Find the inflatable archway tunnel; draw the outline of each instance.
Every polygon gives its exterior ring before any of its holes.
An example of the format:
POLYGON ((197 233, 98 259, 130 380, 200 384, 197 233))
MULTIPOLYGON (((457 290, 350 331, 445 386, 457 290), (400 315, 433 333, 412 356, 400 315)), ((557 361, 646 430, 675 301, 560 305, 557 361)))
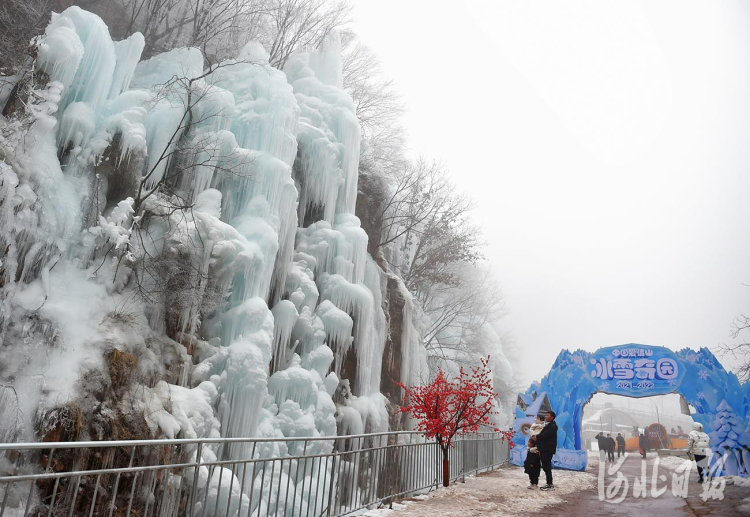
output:
POLYGON ((553 460, 554 467, 575 470, 584 470, 587 462, 586 450, 582 450, 581 427, 583 408, 596 392, 638 398, 675 393, 681 394, 696 411, 691 417, 702 424, 711 437, 714 465, 720 465, 716 474, 750 476, 750 382, 740 383, 734 374, 725 370, 714 355, 706 347, 696 351, 688 348, 675 352, 664 347, 635 344, 627 344, 602 348, 595 352, 562 350, 549 373, 539 382, 533 383, 525 393, 519 394, 516 408, 514 448, 511 452, 511 463, 521 465, 526 454, 526 436, 522 429, 531 424, 537 415, 553 409, 557 414, 558 434, 558 451, 553 460))

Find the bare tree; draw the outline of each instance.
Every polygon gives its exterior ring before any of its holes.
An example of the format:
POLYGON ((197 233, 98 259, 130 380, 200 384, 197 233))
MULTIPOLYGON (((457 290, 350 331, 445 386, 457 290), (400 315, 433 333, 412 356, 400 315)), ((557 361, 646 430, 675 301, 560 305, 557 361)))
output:
POLYGON ((387 191, 375 217, 380 224, 379 233, 369 236, 372 242, 370 246, 371 252, 395 242, 410 233, 418 233, 420 228, 424 227, 430 219, 437 214, 442 203, 449 197, 451 188, 445 169, 436 162, 429 162, 421 158, 413 163, 404 163, 402 168, 383 173, 387 191))
POLYGON ((483 338, 482 330, 485 324, 495 324, 505 313, 505 302, 501 292, 488 269, 464 263, 457 263, 453 265, 454 272, 453 283, 437 283, 430 287, 430 292, 422 306, 430 321, 430 325, 425 330, 422 337, 427 350, 477 350, 483 338))
POLYGON ((250 40, 260 41, 269 52, 271 65, 282 68, 291 53, 299 48, 317 48, 333 31, 341 28, 347 22, 351 7, 346 0, 117 0, 111 3, 104 3, 99 0, 75 0, 76 4, 95 12, 105 20, 114 36, 125 38, 137 31, 143 33, 146 43, 143 56, 147 57, 181 46, 194 46, 203 50, 208 63, 216 63, 228 57, 236 56, 240 49, 250 40))
POLYGON ((183 113, 174 127, 168 127, 169 137, 158 157, 143 172, 136 170, 138 178, 132 189, 132 217, 121 224, 130 226, 123 242, 107 239, 99 244, 97 256, 101 263, 95 272, 108 265, 103 274, 112 275, 112 283, 124 285, 131 280, 137 295, 152 307, 164 308, 164 312, 155 311, 156 317, 165 318, 167 335, 176 339, 181 332, 191 334, 199 327, 203 315, 217 308, 218 289, 211 288, 208 259, 212 247, 203 236, 204 229, 194 211, 196 193, 194 175, 199 168, 208 168, 215 184, 229 177, 234 181, 251 181, 252 154, 236 147, 228 150, 221 140, 221 134, 206 128, 211 119, 225 115, 218 111, 199 106, 211 93, 213 88, 205 79, 222 68, 250 63, 229 61, 210 67, 197 77, 174 77, 155 92, 156 99, 175 104, 183 113))
POLYGON ((385 254, 388 264, 402 279, 421 307, 430 323, 424 330, 422 338, 427 349, 439 354, 451 349, 455 352, 477 349, 483 338, 483 326, 500 318, 504 312, 504 302, 501 292, 486 269, 475 265, 481 257, 480 231, 470 220, 471 200, 457 192, 444 167, 436 163, 419 159, 396 176, 388 198, 383 201, 380 216, 382 232, 377 246, 391 248, 391 252, 385 254))
POLYGON ((268 25, 268 35, 262 39, 270 56, 270 63, 277 68, 283 68, 291 53, 300 48, 318 48, 328 37, 332 32, 344 26, 347 22, 352 6, 345 0, 267 0, 269 8, 268 25))
POLYGON ((54 0, 3 0, 0 4, 0 75, 13 75, 22 67, 27 58, 31 46, 30 42, 32 38, 44 32, 44 29, 49 21, 54 4, 54 0))
MULTIPOLYGON (((725 357, 730 356, 739 361, 739 365, 734 369, 740 381, 746 381, 750 380, 750 342, 744 340, 740 343, 730 344, 723 344, 718 347, 719 354, 725 357)), ((731 337, 736 340, 742 334, 750 329, 750 317, 742 315, 735 319, 732 325, 731 337)))
POLYGON ((192 129, 203 124, 212 119, 224 115, 220 111, 200 110, 196 119, 196 108, 214 90, 210 84, 205 83, 205 79, 221 68, 251 63, 243 61, 229 61, 211 66, 201 75, 191 78, 183 76, 175 76, 167 83, 159 87, 157 97, 176 99, 182 103, 183 109, 182 117, 174 128, 170 128, 170 136, 159 156, 139 180, 135 197, 134 212, 138 214, 144 201, 163 188, 175 185, 177 179, 200 167, 209 166, 223 174, 242 174, 246 168, 247 160, 245 153, 236 150, 229 155, 221 154, 221 146, 212 132, 195 134, 192 129), (185 153, 191 155, 187 159, 185 153))
POLYGON ((368 142, 370 149, 374 149, 372 159, 377 160, 381 167, 389 165, 391 161, 401 159, 404 146, 403 136, 404 130, 400 122, 406 110, 401 96, 396 87, 395 81, 385 76, 380 61, 370 48, 358 40, 356 34, 345 29, 342 34, 342 51, 343 87, 352 97, 355 103, 356 114, 362 129, 363 138, 368 142))
POLYGON ((481 258, 480 229, 472 223, 469 217, 473 205, 471 199, 456 193, 452 185, 442 173, 436 177, 429 175, 425 176, 426 182, 417 183, 415 199, 408 195, 404 203, 396 205, 394 213, 393 233, 403 240, 402 249, 406 260, 393 264, 409 289, 423 305, 429 304, 436 285, 454 286, 460 283, 455 264, 473 264, 481 258))

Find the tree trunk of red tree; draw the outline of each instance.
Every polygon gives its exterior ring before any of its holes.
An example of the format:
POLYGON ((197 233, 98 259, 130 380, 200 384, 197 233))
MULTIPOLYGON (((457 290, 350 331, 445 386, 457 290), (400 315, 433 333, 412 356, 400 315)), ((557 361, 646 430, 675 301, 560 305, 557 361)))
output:
POLYGON ((443 486, 448 487, 449 485, 450 477, 449 456, 447 448, 443 448, 443 486))

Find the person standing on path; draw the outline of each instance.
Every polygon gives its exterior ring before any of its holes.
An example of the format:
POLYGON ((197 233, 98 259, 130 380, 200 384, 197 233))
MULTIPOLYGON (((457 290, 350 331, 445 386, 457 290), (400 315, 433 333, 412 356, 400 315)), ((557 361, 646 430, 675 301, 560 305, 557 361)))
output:
POLYGON ((601 463, 605 463, 607 460, 607 441, 605 436, 603 432, 601 432, 595 436, 597 441, 599 452, 599 458, 601 463))
POLYGON ((528 474, 530 482, 529 489, 537 489, 541 468, 541 459, 537 447, 537 436, 545 426, 545 422, 541 415, 538 415, 535 423, 530 426, 529 433, 527 456, 524 462, 524 472, 528 474))
POLYGON ((608 433, 606 439, 607 449, 607 453, 609 461, 614 461, 614 457, 615 441, 611 436, 612 435, 608 433))
POLYGON ((688 457, 695 460, 699 476, 699 482, 703 484, 704 472, 707 476, 710 474, 708 470, 708 463, 706 459, 710 452, 710 438, 703 430, 702 424, 695 422, 693 425, 693 430, 689 433, 687 451, 688 457))
POLYGON ((620 455, 625 453, 625 449, 626 445, 625 439, 620 432, 617 436, 616 438, 617 448, 617 456, 619 459, 620 455))
POLYGON ((648 438, 645 437, 643 433, 641 433, 639 437, 639 448, 643 458, 645 459, 649 448, 649 443, 648 438))
POLYGON ((546 477, 546 485, 539 489, 543 491, 549 491, 554 490, 552 471, 552 458, 556 452, 557 444, 557 437, 558 427, 554 420, 556 416, 555 411, 549 411, 545 416, 546 425, 537 436, 537 448, 539 452, 541 460, 541 465, 546 477))

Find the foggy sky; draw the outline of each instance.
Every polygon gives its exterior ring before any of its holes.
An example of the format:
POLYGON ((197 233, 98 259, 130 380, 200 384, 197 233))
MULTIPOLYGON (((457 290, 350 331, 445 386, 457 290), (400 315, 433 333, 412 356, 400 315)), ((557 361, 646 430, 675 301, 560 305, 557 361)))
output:
POLYGON ((514 1, 356 0, 353 28, 380 57, 389 76, 397 81, 410 111, 405 119, 414 153, 445 161, 458 185, 477 200, 476 218, 484 229, 487 256, 503 288, 510 314, 503 320, 522 352, 521 374, 525 382, 544 376, 561 348, 595 350, 599 347, 633 342, 679 349, 728 343, 733 317, 750 310, 750 243, 750 37, 750 5, 740 2, 650 1, 644 2, 572 1, 528 2, 514 1))

